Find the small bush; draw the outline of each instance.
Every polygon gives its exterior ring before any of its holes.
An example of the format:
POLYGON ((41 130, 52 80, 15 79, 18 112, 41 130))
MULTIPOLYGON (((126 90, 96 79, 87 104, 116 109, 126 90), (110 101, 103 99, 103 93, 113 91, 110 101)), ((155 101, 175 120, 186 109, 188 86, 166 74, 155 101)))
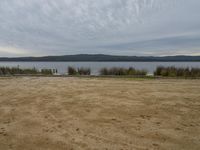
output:
POLYGON ((143 76, 147 75, 147 71, 145 70, 138 70, 134 68, 130 67, 128 70, 128 75, 143 75, 143 76))
POLYGON ((68 75, 90 75, 91 73, 91 69, 90 68, 86 68, 80 67, 82 68, 77 68, 77 69, 73 67, 68 67, 68 75))
POLYGON ((90 75, 91 73, 91 72, 90 68, 84 68, 82 67, 77 69, 79 70, 77 71, 79 75, 90 75))
POLYGON ((200 68, 192 68, 190 71, 190 75, 194 77, 200 77, 200 68))
POLYGON ((22 69, 21 73, 19 74, 39 74, 40 73, 39 70, 35 69, 37 68, 33 68, 31 69, 22 69))
POLYGON ((200 68, 194 68, 188 69, 190 68, 177 68, 173 66, 170 67, 166 67, 161 66, 157 67, 157 68, 154 73, 155 76, 159 76, 174 77, 200 77, 200 68))
POLYGON ((50 69, 42 69, 41 72, 41 74, 48 75, 53 75, 53 71, 50 69))
POLYGON ((106 68, 102 68, 100 71, 100 75, 109 75, 109 70, 106 68))
POLYGON ((77 70, 73 67, 69 66, 68 69, 68 75, 77 75, 77 70))
POLYGON ((100 75, 116 75, 120 76, 127 75, 139 75, 143 76, 147 75, 147 71, 145 70, 136 70, 136 69, 131 67, 127 69, 128 68, 122 68, 115 67, 111 68, 107 69, 109 68, 103 68, 99 71, 100 73, 100 75))
POLYGON ((25 75, 34 75, 38 74, 47 75, 52 75, 53 73, 51 69, 43 69, 40 71, 35 68, 32 68, 22 69, 18 67, 0 67, 0 75, 16 75, 20 74, 25 75))

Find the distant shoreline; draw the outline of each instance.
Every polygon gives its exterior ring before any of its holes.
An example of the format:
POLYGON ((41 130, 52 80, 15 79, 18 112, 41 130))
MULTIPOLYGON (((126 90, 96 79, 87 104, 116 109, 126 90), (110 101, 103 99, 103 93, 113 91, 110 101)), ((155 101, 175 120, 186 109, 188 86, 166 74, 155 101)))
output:
POLYGON ((0 60, 0 62, 200 62, 200 60, 198 61, 194 61, 190 60, 186 61, 187 60, 177 61, 179 60, 175 61, 52 61, 54 60, 46 61, 41 61, 43 60, 39 61, 28 61, 14 60, 4 60, 6 61, 2 60, 4 61, 0 60))
POLYGON ((182 56, 184 55, 176 56, 164 56, 160 57, 152 56, 123 56, 109 55, 97 54, 93 55, 85 54, 81 54, 77 55, 70 55, 56 56, 52 56, 34 57, 0 57, 0 62, 200 62, 200 56, 182 56))

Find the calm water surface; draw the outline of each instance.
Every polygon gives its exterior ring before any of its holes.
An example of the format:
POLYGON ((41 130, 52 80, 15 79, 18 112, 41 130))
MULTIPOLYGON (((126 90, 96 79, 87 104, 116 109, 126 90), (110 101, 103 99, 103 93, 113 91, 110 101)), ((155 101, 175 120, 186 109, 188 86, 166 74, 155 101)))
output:
POLYGON ((200 68, 200 62, 0 62, 0 66, 16 67, 18 66, 21 68, 32 68, 34 67, 38 69, 48 68, 49 69, 57 69, 60 74, 66 74, 68 66, 79 67, 87 67, 91 68, 91 71, 93 75, 97 75, 98 74, 100 69, 104 67, 110 68, 113 67, 123 67, 127 68, 129 67, 133 67, 137 69, 143 69, 147 70, 149 74, 152 74, 158 65, 159 66, 167 66, 186 67, 196 67, 200 68))

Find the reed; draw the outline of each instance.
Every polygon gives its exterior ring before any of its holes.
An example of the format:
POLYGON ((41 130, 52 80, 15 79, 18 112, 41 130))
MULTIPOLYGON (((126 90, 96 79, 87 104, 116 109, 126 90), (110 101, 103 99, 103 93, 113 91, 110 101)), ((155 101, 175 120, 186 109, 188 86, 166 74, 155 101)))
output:
POLYGON ((91 69, 89 68, 83 68, 85 67, 77 68, 77 69, 73 67, 69 66, 71 67, 68 67, 68 75, 90 75, 91 73, 91 69))
POLYGON ((57 71, 50 69, 42 69, 41 72, 41 74, 48 75, 54 75, 52 74, 57 73, 57 71))
POLYGON ((40 71, 35 68, 28 68, 24 69, 17 67, 0 67, 0 75, 35 75, 39 74, 46 75, 53 75, 53 71, 50 69, 43 69, 40 71))
POLYGON ((141 76, 145 76, 147 75, 147 71, 145 70, 138 70, 132 67, 127 68, 129 69, 125 68, 119 67, 114 67, 112 68, 103 68, 99 71, 100 73, 100 75, 114 75, 121 76, 125 75, 124 76, 128 75, 132 76, 130 75, 141 76))
POLYGON ((79 75, 90 75, 91 73, 91 69, 89 68, 84 68, 82 67, 77 69, 79 70, 77 71, 79 75))
POLYGON ((154 73, 155 76, 173 77, 200 77, 200 68, 178 68, 173 66, 167 67, 166 67, 161 66, 157 67, 154 73))
POLYGON ((77 75, 78 74, 76 69, 73 67, 69 66, 68 69, 68 75, 77 75))

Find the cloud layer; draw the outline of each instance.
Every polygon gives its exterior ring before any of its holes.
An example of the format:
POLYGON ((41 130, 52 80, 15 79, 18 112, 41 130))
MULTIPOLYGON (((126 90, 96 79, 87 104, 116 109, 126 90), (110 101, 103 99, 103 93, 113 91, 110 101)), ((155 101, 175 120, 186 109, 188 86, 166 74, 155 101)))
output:
POLYGON ((43 0, 0 0, 0 56, 25 56, 32 55, 36 56, 47 55, 62 55, 67 54, 90 53, 118 54, 121 55, 171 55, 182 54, 199 55, 200 51, 200 2, 199 0, 111 0, 43 0))

